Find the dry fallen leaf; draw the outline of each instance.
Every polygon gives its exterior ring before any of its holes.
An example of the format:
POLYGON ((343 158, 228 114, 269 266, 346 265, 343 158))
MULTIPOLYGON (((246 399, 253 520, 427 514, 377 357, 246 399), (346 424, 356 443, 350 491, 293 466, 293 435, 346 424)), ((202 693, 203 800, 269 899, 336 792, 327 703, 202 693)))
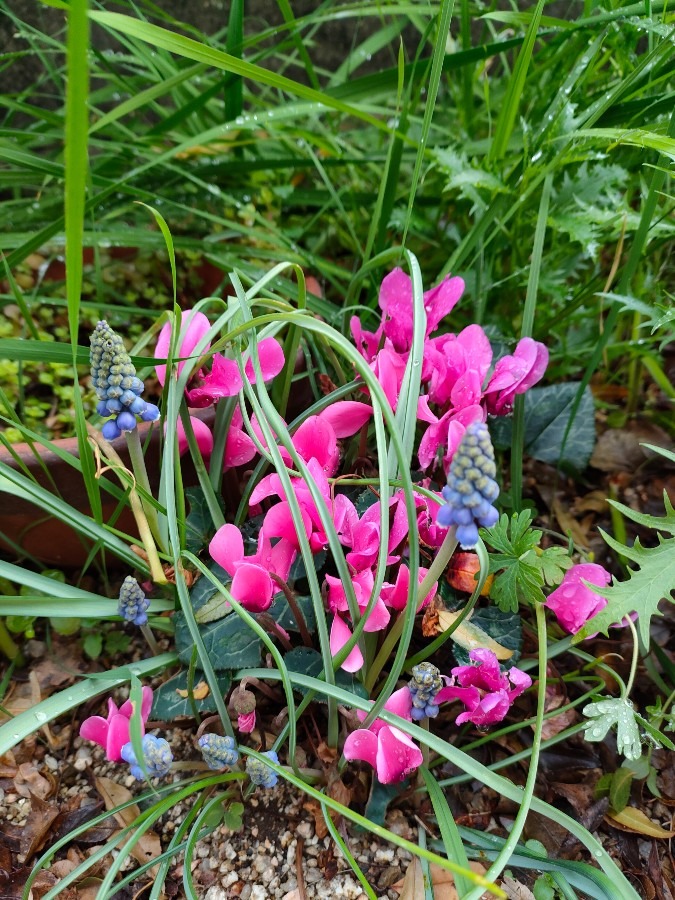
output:
POLYGON ((21 833, 19 842, 20 846, 19 860, 23 863, 27 862, 31 857, 43 847, 50 832, 52 823, 59 813, 58 807, 43 800, 36 796, 31 796, 31 809, 21 833))
POLYGON ((56 790, 56 784, 54 779, 48 771, 46 773, 47 777, 40 773, 34 763, 29 762, 25 762, 18 767, 18 771, 13 780, 15 789, 20 796, 27 798, 33 795, 43 800, 47 799, 56 790))
MULTIPOLYGON (((210 692, 210 688, 206 682, 201 681, 193 688, 193 696, 195 700, 202 700, 209 696, 210 692)), ((176 689, 176 693, 184 699, 189 696, 189 690, 176 689)))
POLYGON ((536 900, 535 896, 528 887, 508 876, 504 876, 501 884, 507 895, 508 900, 536 900))
POLYGON ((621 812, 608 812, 604 819, 611 825, 617 826, 622 829, 660 839, 666 839, 675 837, 675 831, 665 829, 648 818, 645 813, 634 807, 625 807, 621 812))
MULTIPOLYGON (((106 777, 97 777, 94 782, 108 810, 113 810, 118 806, 132 799, 133 795, 126 787, 106 777)), ((143 864, 160 855, 161 851, 161 845, 159 837, 153 831, 147 831, 141 837, 131 852, 136 860, 143 864)), ((113 813, 115 820, 123 827, 133 824, 140 815, 140 810, 137 804, 133 804, 113 813)), ((153 875, 154 870, 150 870, 153 875)))
MULTIPOLYGON (((391 886, 392 889, 399 892, 399 900, 425 900, 424 882, 420 860, 416 856, 409 866, 404 879, 391 886)), ((454 877, 453 873, 442 867, 432 863, 430 868, 433 890, 434 900, 458 900, 458 894, 454 885, 454 877)), ((479 875, 484 875, 486 870, 484 866, 477 862, 471 861, 469 865, 473 872, 479 875)))
MULTIPOLYGON (((456 627, 452 635, 453 640, 468 651, 480 648, 491 650, 499 660, 507 660, 513 655, 513 651, 501 645, 480 628, 469 621, 470 613, 460 625, 456 627)), ((462 613, 460 611, 454 612, 444 610, 438 613, 439 631, 443 632, 452 626, 462 613)))

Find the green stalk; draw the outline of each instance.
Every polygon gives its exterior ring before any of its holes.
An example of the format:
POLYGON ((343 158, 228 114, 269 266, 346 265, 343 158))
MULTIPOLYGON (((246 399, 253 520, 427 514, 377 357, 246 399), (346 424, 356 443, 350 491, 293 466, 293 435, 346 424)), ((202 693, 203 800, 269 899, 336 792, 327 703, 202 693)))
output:
POLYGON ((3 619, 0 619, 0 651, 10 661, 16 660, 18 664, 22 664, 23 658, 19 647, 11 636, 7 628, 3 619))
MULTIPOLYGON (((457 545, 457 540, 455 534, 455 527, 450 527, 445 538, 434 559, 430 568, 420 584, 416 597, 416 602, 418 606, 426 596, 434 583, 438 581, 445 570, 457 545)), ((371 692, 383 667, 387 661, 402 632, 406 613, 401 613, 389 631, 368 673, 365 683, 366 689, 371 692)))
MULTIPOLYGON (((148 495, 152 497, 152 491, 150 485, 139 433, 137 427, 129 432, 125 432, 130 458, 133 473, 138 483, 148 495)), ((141 496, 140 501, 151 531, 156 542, 161 546, 161 539, 157 511, 152 503, 145 501, 141 496)))
MULTIPOLYGON (((533 799, 538 769, 538 764, 541 747, 546 695, 547 643, 546 622, 543 604, 537 603, 535 607, 539 655, 538 663, 537 710, 528 774, 519 810, 508 837, 501 851, 485 874, 487 880, 494 881, 499 877, 511 859, 523 832, 533 799)), ((478 900, 483 895, 475 889, 465 896, 465 900, 478 900)))
MULTIPOLYGON (((152 579, 155 583, 166 584, 167 582, 148 521, 142 506, 139 495, 133 483, 128 485, 129 493, 129 501, 139 532, 140 538, 146 552, 152 579)), ((113 467, 123 486, 127 487, 124 473, 131 477, 122 460, 108 441, 94 427, 87 423, 87 431, 89 436, 103 452, 108 460, 114 463, 113 467)))

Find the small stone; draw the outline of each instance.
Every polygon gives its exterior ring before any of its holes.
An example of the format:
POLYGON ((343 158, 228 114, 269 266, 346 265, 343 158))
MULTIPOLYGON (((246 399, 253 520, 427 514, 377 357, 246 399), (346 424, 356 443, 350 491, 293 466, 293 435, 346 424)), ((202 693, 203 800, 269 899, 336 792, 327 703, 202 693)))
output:
POLYGON ((299 837, 303 838, 305 840, 309 840, 313 835, 314 831, 310 822, 304 821, 298 825, 296 830, 299 837))
POLYGON ((222 879, 221 884, 226 888, 231 886, 236 883, 239 879, 239 874, 235 871, 231 871, 226 877, 222 879))

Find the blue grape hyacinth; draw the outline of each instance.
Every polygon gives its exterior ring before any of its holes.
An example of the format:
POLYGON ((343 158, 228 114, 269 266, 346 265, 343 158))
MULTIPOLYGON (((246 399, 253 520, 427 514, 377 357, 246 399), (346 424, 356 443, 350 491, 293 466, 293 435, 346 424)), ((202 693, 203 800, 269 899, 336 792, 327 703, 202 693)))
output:
MULTIPOLYGON (((277 773, 261 761, 252 757, 247 757, 246 762, 246 771, 250 778, 253 784, 266 788, 271 788, 277 785, 278 779, 277 773)), ((267 751, 261 755, 267 756, 273 763, 278 764, 279 760, 276 751, 267 751)))
MULTIPOLYGON (((173 755, 170 745, 165 739, 150 735, 145 735, 142 739, 143 758, 149 777, 162 777, 168 773, 173 762, 173 755)), ((139 765, 133 749, 132 743, 128 742, 121 749, 120 753, 125 762, 129 763, 131 773, 136 779, 141 780, 145 777, 143 771, 139 765)))
POLYGON ((468 426, 451 462, 447 485, 441 490, 447 505, 440 509, 437 518, 437 524, 446 527, 457 525, 456 534, 461 547, 466 550, 473 549, 478 542, 478 525, 489 528, 498 521, 499 515, 493 504, 499 494, 499 487, 495 480, 496 472, 494 453, 487 425, 482 422, 474 422, 468 426))
POLYGON ((439 711, 439 707, 435 702, 436 696, 444 685, 438 668, 429 662, 422 662, 412 668, 412 677, 408 684, 412 700, 411 716, 414 721, 420 721, 427 717, 435 717, 439 711))
POLYGON ((200 737, 197 743, 201 751, 208 768, 214 770, 219 770, 226 767, 234 766, 238 761, 239 755, 234 738, 227 736, 223 736, 213 733, 206 733, 200 737))
POLYGON ((139 626, 147 624, 148 620, 147 611, 150 605, 150 600, 146 596, 137 581, 133 576, 127 576, 122 584, 119 594, 118 614, 127 621, 139 626))
POLYGON ((98 414, 103 417, 114 417, 103 425, 102 433, 106 440, 114 440, 124 431, 133 431, 137 425, 136 415, 144 421, 156 421, 160 415, 158 407, 143 400, 141 396, 144 388, 143 382, 137 377, 135 368, 120 336, 115 333, 105 320, 100 320, 90 338, 90 362, 92 382, 99 400, 97 407, 98 414))

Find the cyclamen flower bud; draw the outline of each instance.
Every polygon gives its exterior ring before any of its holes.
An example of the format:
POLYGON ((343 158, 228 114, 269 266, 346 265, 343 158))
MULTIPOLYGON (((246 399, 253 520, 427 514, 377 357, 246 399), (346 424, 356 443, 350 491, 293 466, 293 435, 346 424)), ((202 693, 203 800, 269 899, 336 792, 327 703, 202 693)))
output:
POLYGON ((150 605, 150 600, 146 598, 145 594, 139 585, 136 579, 131 576, 127 576, 124 581, 120 589, 119 597, 118 614, 127 621, 139 626, 145 625, 148 621, 147 611, 150 605))
POLYGON ((200 737, 197 742, 208 768, 214 770, 219 770, 226 767, 234 766, 238 762, 239 754, 234 739, 229 736, 223 736, 213 733, 206 733, 200 737))
POLYGON ((408 684, 408 688, 411 694, 412 703, 411 716, 414 721, 420 721, 426 717, 435 717, 439 711, 439 705, 435 702, 436 696, 443 687, 443 682, 438 668, 429 662, 423 662, 413 667, 412 672, 413 676, 408 684))
MULTIPOLYGON (((276 786, 278 779, 277 773, 261 761, 252 757, 247 757, 246 762, 246 771, 250 778, 252 783, 258 786, 269 788, 276 786)), ((261 755, 267 756, 273 763, 278 764, 279 760, 276 751, 267 751, 261 755)))
POLYGON ((143 382, 137 377, 135 368, 120 336, 116 334, 106 321, 102 320, 97 325, 90 339, 90 361, 92 381, 98 398, 97 413, 103 417, 115 417, 103 425, 102 433, 106 440, 114 440, 124 431, 132 431, 137 426, 136 415, 140 416, 143 421, 156 421, 160 415, 158 407, 143 400, 140 396, 144 387, 143 382))
MULTIPOLYGON (((170 745, 165 739, 150 735, 145 735, 142 739, 142 747, 145 766, 150 777, 162 777, 168 773, 174 760, 170 745)), ((136 757, 131 742, 127 742, 121 749, 121 755, 123 760, 130 764, 130 772, 136 779, 141 780, 145 777, 136 757)))
POLYGON ((474 548, 478 540, 478 525, 489 528, 498 521, 498 512, 492 504, 499 496, 499 488, 495 479, 496 471, 494 452, 486 423, 474 422, 468 426, 452 460, 448 476, 448 483, 441 492, 448 505, 441 508, 437 517, 437 524, 445 527, 457 525, 457 538, 462 548, 466 550, 474 548))

